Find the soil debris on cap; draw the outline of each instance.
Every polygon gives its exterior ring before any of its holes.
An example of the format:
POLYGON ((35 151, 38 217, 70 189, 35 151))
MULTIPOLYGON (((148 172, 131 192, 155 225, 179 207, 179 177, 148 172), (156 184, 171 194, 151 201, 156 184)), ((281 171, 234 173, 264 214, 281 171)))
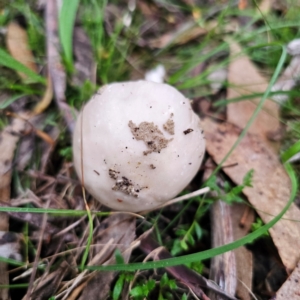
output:
POLYGON ((186 135, 194 131, 194 130, 190 128, 184 131, 182 132, 186 135))
POLYGON ((116 179, 118 178, 118 174, 121 172, 118 172, 113 169, 109 169, 109 174, 110 178, 117 180, 116 179))
POLYGON ((118 172, 112 169, 109 169, 109 177, 115 180, 115 184, 112 188, 112 190, 117 191, 119 191, 131 196, 138 197, 138 194, 140 190, 139 188, 135 188, 134 185, 131 180, 124 176, 119 176, 120 172, 118 172))
MULTIPOLYGON (((169 133, 169 134, 174 135, 174 128, 175 124, 173 120, 172 120, 170 117, 164 125, 163 123, 163 129, 169 133)), ((174 115, 172 113, 171 117, 174 115)))
POLYGON ((165 138, 163 134, 156 125, 152 122, 143 122, 138 125, 134 124, 130 119, 128 125, 131 130, 131 134, 132 133, 136 140, 140 140, 144 141, 146 145, 149 150, 143 152, 145 156, 146 155, 149 154, 153 152, 157 152, 160 153, 160 151, 164 148, 166 148, 168 144, 172 139, 169 140, 165 138))

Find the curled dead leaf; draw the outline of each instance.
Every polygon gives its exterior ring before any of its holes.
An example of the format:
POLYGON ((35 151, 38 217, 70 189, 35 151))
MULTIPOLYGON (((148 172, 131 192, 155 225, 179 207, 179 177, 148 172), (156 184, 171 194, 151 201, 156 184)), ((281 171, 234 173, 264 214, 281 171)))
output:
MULTIPOLYGON (((29 45, 27 33, 21 26, 14 22, 11 22, 7 27, 6 45, 11 55, 11 56, 31 70, 37 73, 37 68, 34 57, 30 48, 29 45)), ((19 76, 25 81, 28 77, 24 73, 18 72, 19 76)))

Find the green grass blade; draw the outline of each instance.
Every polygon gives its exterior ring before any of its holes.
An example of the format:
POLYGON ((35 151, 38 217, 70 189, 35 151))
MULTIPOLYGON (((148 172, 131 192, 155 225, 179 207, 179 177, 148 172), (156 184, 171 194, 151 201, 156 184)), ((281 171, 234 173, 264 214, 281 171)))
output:
MULTIPOLYGON (((8 207, 0 207, 0 212, 7 212, 28 213, 39 213, 43 214, 45 213, 57 216, 69 216, 73 217, 75 216, 79 217, 82 216, 87 215, 87 211, 86 210, 82 210, 54 209, 34 208, 8 207)), ((90 213, 99 216, 106 216, 110 215, 110 212, 93 212, 93 211, 90 213)))
POLYGON ((86 211, 88 216, 89 226, 89 233, 86 246, 83 255, 80 267, 81 269, 82 270, 83 270, 86 262, 87 261, 90 250, 90 247, 92 243, 93 237, 93 219, 90 210, 87 209, 86 211))
POLYGON ((295 155, 298 153, 300 153, 300 141, 297 142, 284 152, 281 156, 281 158, 284 163, 288 161, 290 159, 295 155))
POLYGON ((0 65, 12 69, 16 71, 21 72, 28 76, 28 77, 31 81, 32 82, 37 82, 41 83, 46 84, 46 80, 41 76, 37 74, 33 71, 28 68, 24 65, 16 60, 10 55, 5 51, 2 49, 0 49, 0 65))
POLYGON ((0 289, 11 289, 22 288, 26 288, 30 285, 27 283, 19 283, 21 284, 16 284, 4 285, 0 285, 0 289))
POLYGON ((19 94, 21 95, 17 95, 13 96, 6 100, 2 103, 0 103, 0 110, 5 109, 14 102, 20 98, 26 95, 24 94, 19 94))
MULTIPOLYGON (((217 101, 213 103, 213 107, 216 107, 225 106, 231 103, 233 103, 240 102, 245 100, 252 99, 256 98, 261 97, 265 94, 263 93, 255 93, 247 95, 246 95, 229 99, 222 99, 217 101)), ((279 91, 271 92, 269 93, 269 97, 271 97, 275 95, 286 95, 291 97, 292 96, 300 96, 300 93, 297 91, 292 90, 290 91, 279 91)))
POLYGON ((26 264, 24 263, 13 259, 2 257, 0 255, 0 262, 3 262, 11 265, 18 266, 23 266, 26 264))
POLYGON ((72 43, 73 31, 76 15, 79 3, 79 0, 64 0, 59 15, 59 34, 62 47, 65 58, 66 63, 68 68, 71 69, 73 68, 73 50, 72 52, 73 47, 72 43))

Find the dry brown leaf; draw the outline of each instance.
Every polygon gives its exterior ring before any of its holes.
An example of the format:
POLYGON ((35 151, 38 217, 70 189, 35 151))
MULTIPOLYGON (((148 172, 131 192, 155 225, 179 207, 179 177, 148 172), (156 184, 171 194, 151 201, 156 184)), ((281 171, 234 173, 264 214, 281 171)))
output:
MULTIPOLYGON (((232 40, 228 40, 230 47, 231 62, 228 69, 228 81, 230 85, 227 92, 227 99, 229 99, 249 95, 256 93, 263 93, 267 90, 268 83, 264 77, 259 72, 247 56, 243 55, 236 56, 242 52, 240 46, 232 40)), ((249 130, 250 133, 254 133, 260 135, 267 143, 271 143, 267 138, 267 134, 270 132, 276 131, 280 128, 279 117, 279 109, 278 104, 268 99, 249 130)), ((227 121, 244 129, 257 106, 257 105, 261 98, 253 98, 249 100, 245 100, 228 104, 227 109, 227 121)))
MULTIPOLYGON (((27 33, 21 26, 14 22, 11 22, 7 27, 7 33, 6 42, 7 48, 14 59, 15 59, 21 63, 34 72, 38 73, 37 67, 35 63, 35 60, 29 45, 27 33)), ((47 87, 44 95, 40 102, 37 104, 33 110, 33 114, 38 114, 44 111, 48 107, 51 102, 53 95, 53 91, 52 84, 50 76, 48 76, 47 83, 47 87)), ((28 79, 27 75, 21 72, 17 72, 22 79, 28 79)))
POLYGON ((193 21, 188 21, 182 25, 174 31, 170 32, 168 32, 164 34, 158 38, 152 39, 146 43, 152 48, 158 48, 160 49, 165 47, 171 44, 177 45, 181 45, 186 43, 202 35, 204 35, 210 30, 217 26, 217 22, 215 21, 208 22, 205 27, 201 27, 198 25, 193 21))
POLYGON ((151 3, 147 3, 146 1, 137 1, 137 6, 140 10, 141 12, 147 20, 150 18, 154 18, 159 14, 159 10, 158 9, 155 5, 151 3))
POLYGON ((272 7, 272 2, 275 2, 271 0, 262 0, 259 5, 258 7, 259 13, 267 14, 271 11, 272 7))
POLYGON ((246 0, 240 0, 238 6, 239 9, 241 10, 245 10, 246 9, 248 5, 248 1, 246 0))
MULTIPOLYGON (((37 73, 37 67, 35 63, 34 57, 29 47, 29 45, 27 33, 21 26, 14 22, 11 22, 7 27, 6 45, 12 57, 24 65, 31 70, 37 73)), ((22 79, 27 79, 27 75, 21 72, 17 72, 22 79)))
POLYGON ((298 263, 294 270, 287 280, 286 281, 277 292, 276 295, 276 300, 300 300, 300 290, 299 286, 300 282, 300 262, 298 262, 298 263))
MULTIPOLYGON (((248 198, 249 202, 253 205, 264 222, 266 223, 281 212, 290 197, 291 187, 290 179, 284 169, 277 156, 270 147, 261 140, 259 136, 248 133, 226 161, 226 164, 234 166, 222 170, 237 184, 242 184, 244 176, 252 169, 254 170, 253 181, 253 188, 248 187, 244 189, 244 193, 248 198)), ((300 220, 300 210, 293 204, 284 216, 285 220, 282 219, 269 230, 274 243, 276 246, 283 263, 289 272, 293 269, 300 258, 300 238, 300 223, 292 220, 300 220)), ((236 141, 241 131, 238 127, 230 124, 218 124, 207 118, 202 123, 206 138, 208 152, 212 157, 216 163, 220 163, 236 141)))

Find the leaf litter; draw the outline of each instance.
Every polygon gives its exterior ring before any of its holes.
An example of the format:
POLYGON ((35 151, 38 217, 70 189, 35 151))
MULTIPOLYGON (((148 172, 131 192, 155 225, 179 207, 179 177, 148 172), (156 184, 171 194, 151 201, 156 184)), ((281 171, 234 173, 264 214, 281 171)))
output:
MULTIPOLYGON (((225 162, 232 167, 222 169, 234 183, 241 184, 244 177, 250 170, 254 169, 253 182, 253 187, 245 188, 243 192, 248 200, 265 223, 269 221, 282 210, 290 196, 290 180, 279 160, 277 150, 279 145, 269 139, 270 133, 278 131, 280 127, 279 118, 279 105, 271 100, 267 100, 253 124, 241 142, 225 162)), ((225 123, 218 123, 208 118, 204 119, 202 123, 205 133, 207 145, 207 150, 216 163, 220 163, 224 157, 228 153, 252 115, 260 99, 238 101, 227 104, 227 119, 225 123)), ((231 59, 228 69, 228 77, 229 87, 227 91, 227 99, 248 95, 259 92, 264 93, 269 83, 260 74, 248 57, 241 54, 242 50, 238 44, 232 40, 228 39, 231 59)), ((294 269, 300 257, 298 249, 300 245, 295 237, 300 235, 300 226, 297 221, 300 217, 300 212, 297 206, 293 204, 282 220, 270 229, 271 236, 283 263, 289 273, 294 269)), ((251 255, 244 252, 242 260, 248 256, 251 260, 251 255)), ((251 291, 251 276, 247 276, 251 291)), ((246 293, 242 299, 249 299, 250 295, 246 293)), ((224 256, 222 261, 226 261, 224 256)))
MULTIPOLYGON (((34 299, 48 298, 54 294, 66 299, 81 299, 85 298, 98 299, 106 298, 118 273, 78 272, 77 263, 87 242, 88 231, 86 217, 79 220, 65 217, 48 217, 43 236, 40 230, 43 223, 43 216, 31 213, 25 214, 10 211, 9 216, 23 222, 28 222, 31 234, 30 239, 34 242, 40 240, 50 253, 55 253, 55 257, 61 257, 69 246, 74 247, 57 266, 54 258, 40 258, 37 267, 41 267, 40 263, 46 262, 47 266, 41 277, 35 279, 35 288, 30 297, 34 299), (79 231, 83 236, 78 236, 79 231)), ((268 134, 280 128, 278 104, 268 100, 250 131, 225 164, 232 166, 222 169, 234 183, 241 184, 244 176, 250 168, 254 168, 253 188, 247 188, 243 191, 265 223, 279 212, 289 195, 289 180, 276 154, 277 144, 269 141, 268 134)), ((29 204, 44 207, 45 203, 49 203, 49 207, 64 209, 82 209, 83 205, 79 182, 72 178, 72 164, 64 163, 53 172, 46 163, 53 158, 53 149, 57 142, 60 131, 49 131, 53 142, 47 149, 40 171, 31 169, 25 172, 30 176, 36 189, 17 199, 12 199, 12 204, 29 204)), ((104 219, 93 217, 95 226, 88 265, 115 264, 114 250, 118 247, 123 255, 124 261, 128 262, 133 248, 137 246, 135 242, 135 219, 127 215, 116 214, 104 219)), ((60 57, 56 31, 57 14, 51 3, 46 3, 46 10, 49 72, 52 80, 48 80, 45 98, 35 110, 38 115, 50 106, 53 88, 58 107, 64 118, 71 133, 73 126, 73 112, 66 102, 66 74, 60 57)), ((227 123, 221 124, 205 119, 208 152, 218 164, 234 142, 252 114, 259 100, 259 99, 228 104, 227 123)), ((228 69, 228 98, 265 91, 267 83, 254 68, 250 61, 244 57, 233 57, 241 51, 237 44, 231 43, 231 63, 228 69), (245 73, 250 81, 244 80, 245 73)), ((294 205, 284 218, 271 229, 270 233, 286 268, 291 271, 299 259, 292 234, 299 234, 299 226, 290 219, 299 219, 297 209, 294 205), (291 245, 295 245, 294 249, 284 249, 291 245)), ((182 45, 191 42, 208 33, 211 25, 215 27, 214 21, 207 23, 202 27, 195 26, 195 30, 181 32, 189 22, 176 10, 176 18, 180 20, 178 28, 173 31, 172 19, 168 25, 168 31, 159 32, 158 37, 148 39, 146 34, 137 43, 142 42, 142 46, 160 48, 182 45)), ((95 84, 94 64, 91 58, 91 45, 81 29, 76 27, 74 44, 75 64, 78 73, 73 76, 73 84, 82 84, 86 76, 95 84), (88 62, 91 68, 80 68, 88 62), (80 48, 85 49, 88 54, 81 52, 80 48)), ((246 206, 239 204, 230 206, 219 201, 216 205, 226 205, 226 217, 230 218, 231 226, 230 240, 239 238, 248 232, 253 219, 253 212, 247 210, 246 206), (243 220, 243 230, 239 225, 246 211, 248 215, 243 220)), ((198 286, 199 282, 204 282, 203 287, 213 288, 228 298, 227 290, 223 291, 198 274, 188 275, 191 270, 183 266, 166 269, 179 281, 190 287, 196 294, 204 299, 209 299, 198 286)), ((252 272, 252 255, 244 247, 235 251, 237 264, 237 275, 251 290, 252 272), (238 272, 243 271, 238 262, 244 259, 248 264, 244 268, 244 274, 238 272), (241 250, 242 254, 236 254, 241 250)), ((156 6, 151 6, 141 1, 138 6, 143 8, 148 17, 154 20, 151 24, 157 23, 156 6)), ((157 249, 161 245, 146 238, 141 241, 140 251, 148 252, 157 249)), ((162 259, 171 257, 167 250, 162 250, 152 259, 162 259)), ((91 210, 99 210, 104 208, 88 199, 91 210)), ((244 299, 249 299, 249 293, 241 294, 238 289, 237 295, 244 299)), ((23 153, 35 146, 31 142, 24 148, 23 153)), ((26 170, 29 160, 22 162, 21 170, 26 170)), ((226 75, 223 71, 221 82, 226 75)), ((34 124, 34 128, 38 128, 39 124, 34 124)), ((219 92, 217 87, 213 93, 219 92)))
MULTIPOLYGON (((238 164, 222 170, 237 184, 242 184, 243 177, 253 168, 253 188, 245 188, 243 192, 255 209, 265 223, 269 221, 282 210, 290 196, 291 186, 290 180, 276 154, 256 135, 248 133, 226 161, 227 164, 238 164)), ((290 272, 295 266, 300 257, 299 251, 300 241, 294 238, 300 234, 300 224, 294 220, 299 220, 300 216, 300 212, 294 203, 284 217, 286 218, 281 220, 270 229, 270 233, 277 248, 283 263, 290 272), (294 247, 289 246, 294 244, 294 247)), ((209 119, 205 119, 202 124, 206 133, 207 150, 210 154, 216 163, 220 163, 223 158, 229 151, 241 132, 241 129, 229 123, 220 124, 216 123, 209 119)))

